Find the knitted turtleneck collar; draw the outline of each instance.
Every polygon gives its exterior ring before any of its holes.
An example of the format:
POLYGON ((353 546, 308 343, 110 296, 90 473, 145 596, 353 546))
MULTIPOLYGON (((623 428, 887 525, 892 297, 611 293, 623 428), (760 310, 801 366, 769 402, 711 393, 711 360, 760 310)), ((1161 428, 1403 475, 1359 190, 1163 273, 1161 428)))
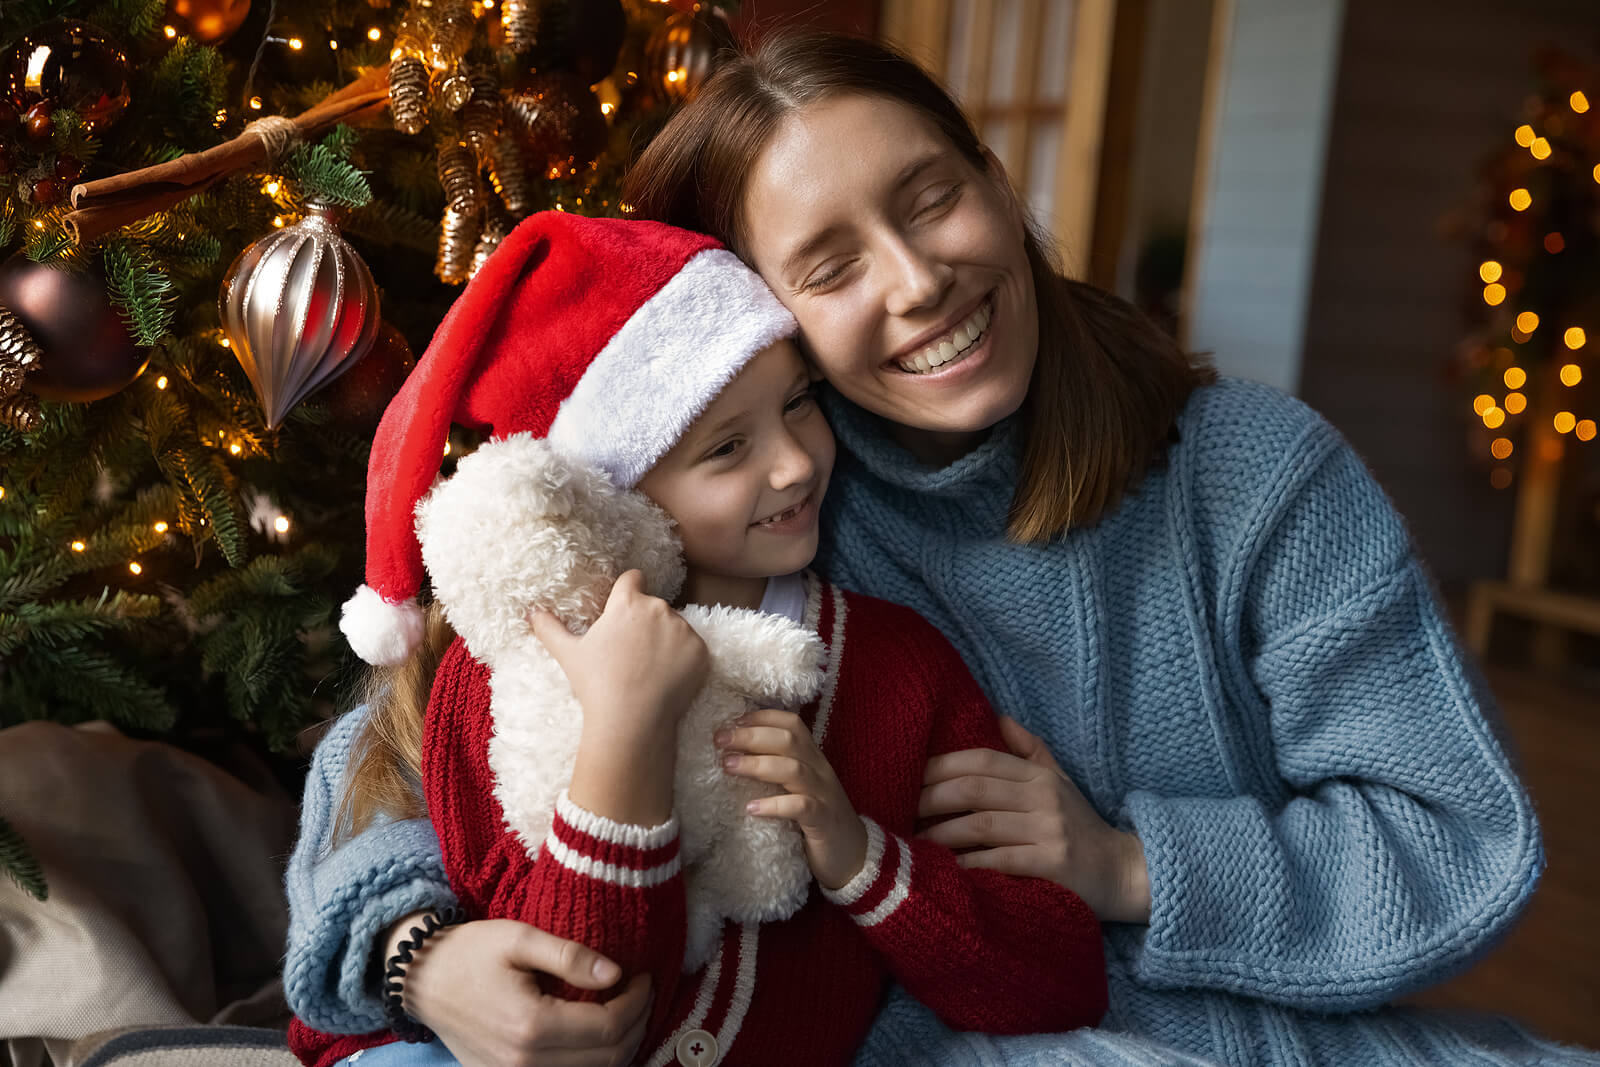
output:
POLYGON ((919 494, 947 497, 968 497, 983 490, 1002 491, 1009 500, 1020 464, 1021 436, 1018 417, 1011 416, 996 425, 982 445, 944 467, 928 467, 892 438, 885 420, 842 398, 836 391, 826 387, 820 392, 821 402, 841 450, 860 463, 868 474, 890 485, 919 494))

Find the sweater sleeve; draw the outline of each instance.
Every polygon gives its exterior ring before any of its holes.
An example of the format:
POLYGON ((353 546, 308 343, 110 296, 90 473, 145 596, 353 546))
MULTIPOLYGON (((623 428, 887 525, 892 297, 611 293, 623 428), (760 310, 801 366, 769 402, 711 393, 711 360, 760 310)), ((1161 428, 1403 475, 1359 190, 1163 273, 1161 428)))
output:
POLYGON ((1237 581, 1232 624, 1225 590, 1218 624, 1229 661, 1219 664, 1224 687, 1260 733, 1261 777, 1280 782, 1278 797, 1197 798, 1134 792, 1126 810, 1144 844, 1153 899, 1149 928, 1134 962, 1138 979, 1159 988, 1208 987, 1311 1010, 1346 1011, 1371 1007, 1463 968, 1508 928, 1530 896, 1544 861, 1532 806, 1496 736, 1493 702, 1464 661, 1397 515, 1356 455, 1324 424, 1287 460, 1276 485, 1267 486, 1257 541, 1237 581))
POLYGON ((489 743, 494 731, 488 673, 458 641, 440 664, 424 732, 424 788, 450 882, 468 913, 478 918, 510 918, 530 923, 553 935, 587 945, 618 964, 624 976, 610 988, 596 993, 540 976, 544 991, 569 1000, 604 1000, 618 993, 634 973, 649 972, 654 996, 650 1034, 662 1033, 682 970, 687 924, 676 815, 656 828, 620 823, 583 809, 562 792, 548 833, 531 856, 529 845, 507 825, 488 760, 489 743))
MULTIPOLYGON (((928 841, 904 838, 863 816, 869 834, 868 856, 860 874, 839 890, 822 889, 823 896, 844 910, 881 954, 897 980, 953 1029, 1005 1034, 1059 1031, 1098 1023, 1107 1009, 1108 991, 1100 926, 1091 909, 1075 894, 1047 880, 961 867, 951 849, 928 841)), ((899 645, 920 650, 929 680, 931 727, 928 757, 977 746, 1006 750, 992 708, 952 647, 929 625, 917 618, 919 633, 899 645)))
POLYGON ((377 984, 368 981, 371 955, 380 933, 402 916, 419 909, 444 906, 456 902, 446 880, 437 840, 429 820, 380 821, 335 848, 330 844, 352 743, 365 719, 365 708, 357 708, 336 721, 317 747, 304 787, 299 837, 286 869, 285 888, 289 911, 289 934, 283 977, 289 1007, 309 1026, 331 1033, 356 1034, 385 1028, 377 984))

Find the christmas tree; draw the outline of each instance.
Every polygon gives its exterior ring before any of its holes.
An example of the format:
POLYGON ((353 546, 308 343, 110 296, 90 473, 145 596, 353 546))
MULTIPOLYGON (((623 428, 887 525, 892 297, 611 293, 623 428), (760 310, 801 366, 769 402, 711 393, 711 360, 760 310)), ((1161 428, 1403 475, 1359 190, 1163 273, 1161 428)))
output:
MULTIPOLYGON (((372 429, 456 292, 517 220, 541 209, 620 215, 620 174, 674 101, 694 91, 730 38, 724 5, 681 5, 629 0, 156 0, 8 2, 0 22, 0 728, 36 718, 68 723, 103 717, 138 735, 176 741, 242 736, 266 749, 291 752, 298 731, 338 710, 353 663, 336 629, 338 607, 361 581, 365 464, 372 429)), ((40 872, 0 812, 0 869, 42 895, 40 872)), ((445 453, 473 445, 464 430, 445 453)))

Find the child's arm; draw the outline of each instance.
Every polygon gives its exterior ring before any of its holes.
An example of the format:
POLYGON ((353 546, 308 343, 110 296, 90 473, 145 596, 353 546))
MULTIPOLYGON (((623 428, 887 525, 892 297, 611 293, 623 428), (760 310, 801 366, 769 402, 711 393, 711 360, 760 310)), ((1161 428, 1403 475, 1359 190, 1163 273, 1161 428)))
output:
MULTIPOLYGON (((549 834, 532 857, 527 844, 507 827, 487 755, 494 730, 488 674, 458 643, 441 664, 431 698, 424 740, 424 775, 428 801, 453 887, 473 915, 521 919, 557 936, 583 943, 620 965, 625 975, 648 971, 655 986, 654 1024, 664 1021, 681 968, 686 924, 676 819, 671 813, 675 721, 704 671, 703 646, 676 614, 635 602, 647 599, 627 577, 620 581, 601 620, 580 640, 552 618, 537 620, 534 627, 571 678, 584 712, 584 730, 571 785, 559 802, 549 834), (650 646, 629 657, 617 646, 632 641, 650 646), (615 682, 595 680, 594 666, 603 664, 615 682)), ((547 991, 567 999, 595 999, 596 993, 557 983, 547 991)))

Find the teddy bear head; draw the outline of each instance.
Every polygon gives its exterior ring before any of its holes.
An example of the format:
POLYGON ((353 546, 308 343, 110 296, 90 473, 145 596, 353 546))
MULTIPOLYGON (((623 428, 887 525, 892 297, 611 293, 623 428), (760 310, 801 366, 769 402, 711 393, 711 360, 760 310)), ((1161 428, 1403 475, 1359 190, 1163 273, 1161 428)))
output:
POLYGON ((416 507, 416 529, 433 590, 451 624, 476 657, 491 665, 499 651, 524 645, 529 639, 528 611, 538 606, 551 611, 581 633, 599 617, 615 579, 630 568, 643 571, 645 591, 671 601, 681 590, 685 575, 680 541, 669 516, 639 491, 620 488, 595 467, 557 452, 546 440, 521 432, 490 441, 459 461, 454 475, 436 484, 416 507))

